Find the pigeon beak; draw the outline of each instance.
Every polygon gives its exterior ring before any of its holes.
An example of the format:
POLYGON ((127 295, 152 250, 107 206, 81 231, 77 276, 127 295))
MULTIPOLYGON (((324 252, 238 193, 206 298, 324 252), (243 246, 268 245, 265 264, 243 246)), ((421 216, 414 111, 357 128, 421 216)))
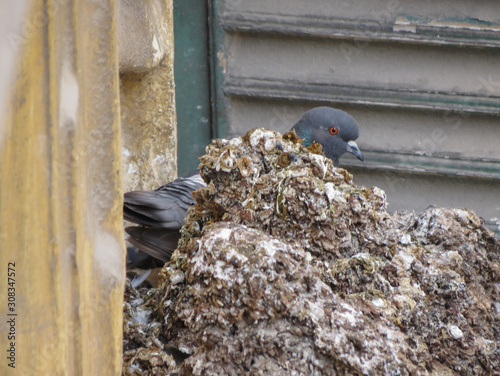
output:
POLYGON ((347 144, 347 152, 351 153, 357 158, 362 161, 364 161, 364 158, 357 144, 353 141, 349 141, 347 144))

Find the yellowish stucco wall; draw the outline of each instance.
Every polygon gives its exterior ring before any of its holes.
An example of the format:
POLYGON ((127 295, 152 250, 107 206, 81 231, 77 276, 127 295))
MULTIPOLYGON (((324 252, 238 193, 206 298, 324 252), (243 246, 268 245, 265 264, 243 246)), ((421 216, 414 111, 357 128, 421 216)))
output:
MULTIPOLYGON (((114 0, 66 1, 48 0, 44 1, 27 1, 21 27, 14 32, 18 42, 16 49, 6 52, 17 57, 17 62, 9 77, 11 82, 1 81, 5 112, 0 113, 0 269, 0 348, 2 356, 0 375, 117 375, 121 373, 122 351, 122 310, 125 261, 122 221, 122 177, 119 81, 116 30, 116 5, 114 0), (14 369, 5 361, 11 341, 15 350, 14 369), (15 291, 14 305, 8 305, 8 299, 15 291), (9 262, 12 270, 11 280, 7 276, 9 262), (13 319, 15 323, 14 330, 8 321, 13 319)), ((8 2, 1 2, 1 12, 8 10, 8 2)))

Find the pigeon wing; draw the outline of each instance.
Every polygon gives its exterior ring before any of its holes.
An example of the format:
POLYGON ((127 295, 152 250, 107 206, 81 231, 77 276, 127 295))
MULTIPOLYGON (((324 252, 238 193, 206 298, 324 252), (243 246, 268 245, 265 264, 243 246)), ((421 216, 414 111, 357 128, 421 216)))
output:
POLYGON ((191 174, 185 177, 179 178, 161 187, 154 191, 136 191, 125 193, 124 198, 124 218, 132 222, 145 226, 162 228, 174 230, 182 228, 189 207, 196 203, 192 195, 193 191, 206 185, 196 170, 196 174, 191 174))
POLYGON ((176 230, 171 230, 160 228, 128 227, 124 230, 131 236, 127 240, 141 251, 148 254, 153 257, 167 263, 173 252, 177 247, 178 241, 180 237, 180 232, 176 230))

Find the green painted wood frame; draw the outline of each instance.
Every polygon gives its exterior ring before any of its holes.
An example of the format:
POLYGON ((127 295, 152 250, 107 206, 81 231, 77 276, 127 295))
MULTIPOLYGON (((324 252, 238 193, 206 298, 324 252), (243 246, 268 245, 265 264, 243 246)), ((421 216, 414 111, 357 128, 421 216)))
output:
POLYGON ((222 32, 217 14, 218 2, 209 0, 174 0, 175 76, 177 120, 178 126, 178 175, 181 176, 198 168, 198 158, 204 154, 206 145, 214 138, 225 136, 225 123, 224 98, 222 90, 222 68, 219 60, 222 42, 222 32))

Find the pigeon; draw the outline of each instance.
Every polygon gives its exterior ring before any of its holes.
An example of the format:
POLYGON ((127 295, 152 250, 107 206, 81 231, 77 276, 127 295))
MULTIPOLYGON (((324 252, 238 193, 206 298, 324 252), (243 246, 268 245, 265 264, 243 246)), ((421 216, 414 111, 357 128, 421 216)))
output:
MULTIPOLYGON (((163 263, 167 262, 176 248, 180 235, 179 231, 183 225, 189 208, 196 203, 191 193, 196 189, 207 186, 197 170, 189 174, 164 185, 153 191, 136 191, 125 193, 124 198, 124 218, 141 226, 129 227, 125 229, 129 236, 128 241, 135 247, 163 263)), ((359 135, 359 131, 356 121, 344 111, 328 107, 316 107, 306 112, 292 128, 303 141, 303 145, 310 146, 315 142, 322 145, 324 154, 333 161, 334 166, 338 166, 340 157, 345 153, 350 153, 363 162, 363 156, 355 141, 359 135)), ((138 267, 140 263, 144 263, 145 258, 138 256, 135 250, 129 246, 127 258, 127 268, 138 267)))
MULTIPOLYGON (((152 191, 133 191, 124 194, 124 219, 139 225, 139 227, 126 227, 126 232, 131 236, 127 239, 131 244, 147 254, 163 262, 168 261, 172 253, 177 247, 177 243, 180 237, 179 231, 184 224, 188 209, 196 203, 192 195, 192 191, 206 186, 198 171, 193 171, 187 175, 176 179, 152 191)), ((132 268, 146 263, 147 259, 137 254, 133 248, 127 248, 127 268, 132 268)))
POLYGON ((297 123, 292 127, 300 138, 303 138, 303 145, 307 146, 311 146, 314 141, 322 145, 324 154, 333 161, 334 166, 338 167, 340 157, 347 152, 352 154, 362 161, 364 160, 363 156, 355 141, 359 136, 359 131, 357 123, 352 116, 341 110, 335 109, 328 107, 318 107, 307 111, 297 123))

